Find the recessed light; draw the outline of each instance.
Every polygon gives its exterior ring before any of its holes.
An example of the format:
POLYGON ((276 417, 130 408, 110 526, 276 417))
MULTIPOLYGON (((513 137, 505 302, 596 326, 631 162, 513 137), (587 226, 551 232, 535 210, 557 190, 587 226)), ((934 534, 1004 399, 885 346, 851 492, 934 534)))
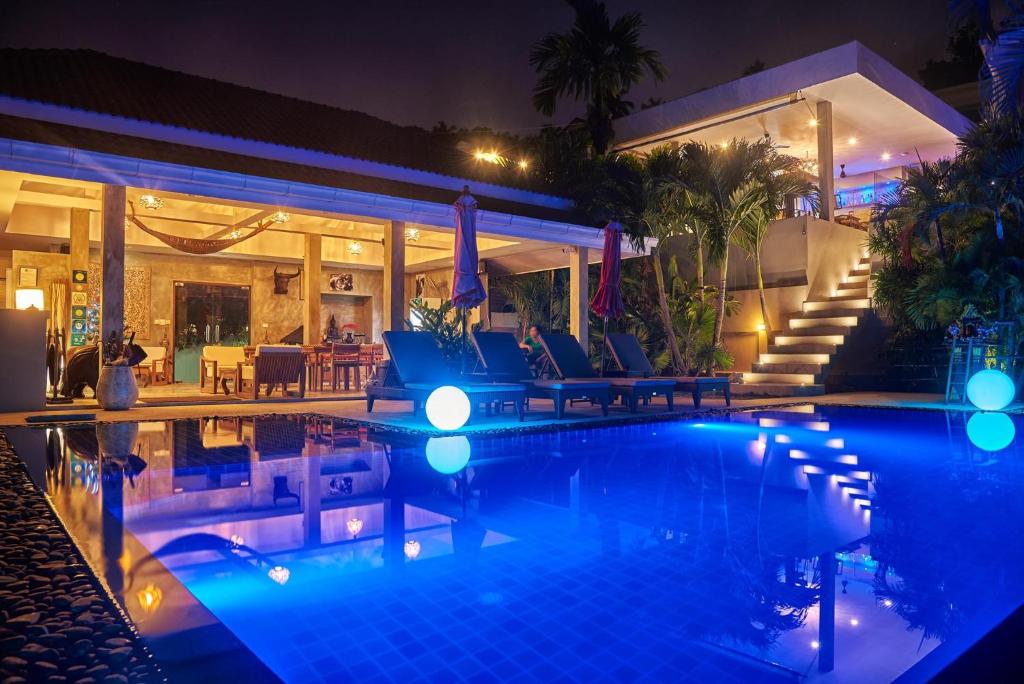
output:
POLYGON ((852 136, 847 139, 847 143, 850 145, 855 145, 858 143, 858 139, 856 137, 852 136))
POLYGON ((883 152, 881 156, 882 161, 887 161, 891 159, 892 155, 888 152, 883 152))

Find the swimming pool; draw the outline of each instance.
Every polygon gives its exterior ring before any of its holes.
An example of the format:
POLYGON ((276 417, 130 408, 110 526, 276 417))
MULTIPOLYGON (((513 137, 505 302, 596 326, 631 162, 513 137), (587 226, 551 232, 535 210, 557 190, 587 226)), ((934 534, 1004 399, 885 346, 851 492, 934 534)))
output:
POLYGON ((136 621, 171 676, 249 667, 249 677, 292 681, 792 681, 884 682, 949 659, 1024 602, 1024 470, 1017 440, 992 452, 1019 423, 967 427, 969 414, 802 405, 783 409, 742 411, 699 421, 673 421, 539 433, 433 439, 314 416, 279 416, 9 430, 11 440, 119 601, 136 621))

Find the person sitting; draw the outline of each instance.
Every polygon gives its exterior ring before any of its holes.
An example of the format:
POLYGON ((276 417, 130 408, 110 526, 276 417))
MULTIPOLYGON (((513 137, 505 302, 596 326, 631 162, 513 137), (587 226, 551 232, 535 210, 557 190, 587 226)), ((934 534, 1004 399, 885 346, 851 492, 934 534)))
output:
POLYGON ((528 332, 520 344, 520 348, 524 350, 528 361, 535 372, 539 371, 545 354, 540 340, 540 336, 542 332, 540 326, 536 325, 529 326, 528 332))

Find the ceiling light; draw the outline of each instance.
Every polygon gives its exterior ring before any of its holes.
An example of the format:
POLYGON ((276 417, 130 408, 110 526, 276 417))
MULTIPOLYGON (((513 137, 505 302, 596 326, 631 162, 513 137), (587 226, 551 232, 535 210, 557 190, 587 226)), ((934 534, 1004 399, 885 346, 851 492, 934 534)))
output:
POLYGON ((420 554, 421 550, 421 546, 419 542, 415 540, 408 540, 404 545, 403 551, 405 556, 411 560, 415 560, 420 554))
POLYGON ((525 171, 529 168, 529 161, 525 159, 522 159, 518 161, 518 166, 520 170, 525 171))
POLYGON ((417 242, 420 238, 420 233, 419 229, 415 228, 407 228, 405 231, 405 238, 407 242, 417 242))
POLYGON ((348 246, 348 251, 350 255, 355 256, 361 255, 363 251, 363 245, 360 243, 355 241, 351 241, 348 246))
POLYGON ((812 127, 816 127, 818 125, 818 121, 816 118, 812 118, 808 120, 808 125, 812 127))
POLYGON ((852 136, 847 139, 847 143, 852 146, 852 145, 856 145, 858 143, 858 139, 856 137, 852 136))
POLYGON ((497 152, 496 150, 487 151, 481 150, 477 150, 474 154, 474 158, 478 161, 482 161, 497 165, 498 164, 502 163, 503 159, 497 152))
POLYGON ((278 211, 270 216, 270 220, 274 222, 279 224, 288 222, 290 219, 290 214, 282 211, 278 211))
POLYGON ((164 206, 164 200, 152 194, 142 194, 138 200, 140 205, 149 210, 158 210, 164 206))
POLYGON ((892 155, 888 152, 883 152, 881 156, 882 161, 887 161, 891 159, 892 155))

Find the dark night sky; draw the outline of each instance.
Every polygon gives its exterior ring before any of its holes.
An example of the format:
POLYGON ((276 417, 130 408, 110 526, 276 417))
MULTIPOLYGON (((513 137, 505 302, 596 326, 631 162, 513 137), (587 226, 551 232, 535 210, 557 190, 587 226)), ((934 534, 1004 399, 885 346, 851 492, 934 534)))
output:
MULTIPOLYGON (((364 111, 398 123, 428 125, 440 120, 466 125, 484 124, 524 132, 546 121, 532 110, 530 98, 534 75, 527 61, 530 44, 551 30, 563 30, 571 24, 572 11, 562 0, 398 0, 336 1, 136 0, 0 0, 0 46, 90 48, 127 58, 342 107, 364 111)), ((669 99, 737 77, 757 57, 771 66, 852 40, 859 40, 913 76, 928 57, 941 57, 946 46, 944 0, 871 0, 847 1, 773 0, 742 2, 731 0, 607 0, 613 16, 632 9, 641 10, 648 25, 643 36, 645 43, 661 52, 671 74, 660 87, 647 83, 629 95, 637 103, 653 94, 669 99)), ((567 121, 575 112, 571 106, 556 114, 555 123, 567 121)))

